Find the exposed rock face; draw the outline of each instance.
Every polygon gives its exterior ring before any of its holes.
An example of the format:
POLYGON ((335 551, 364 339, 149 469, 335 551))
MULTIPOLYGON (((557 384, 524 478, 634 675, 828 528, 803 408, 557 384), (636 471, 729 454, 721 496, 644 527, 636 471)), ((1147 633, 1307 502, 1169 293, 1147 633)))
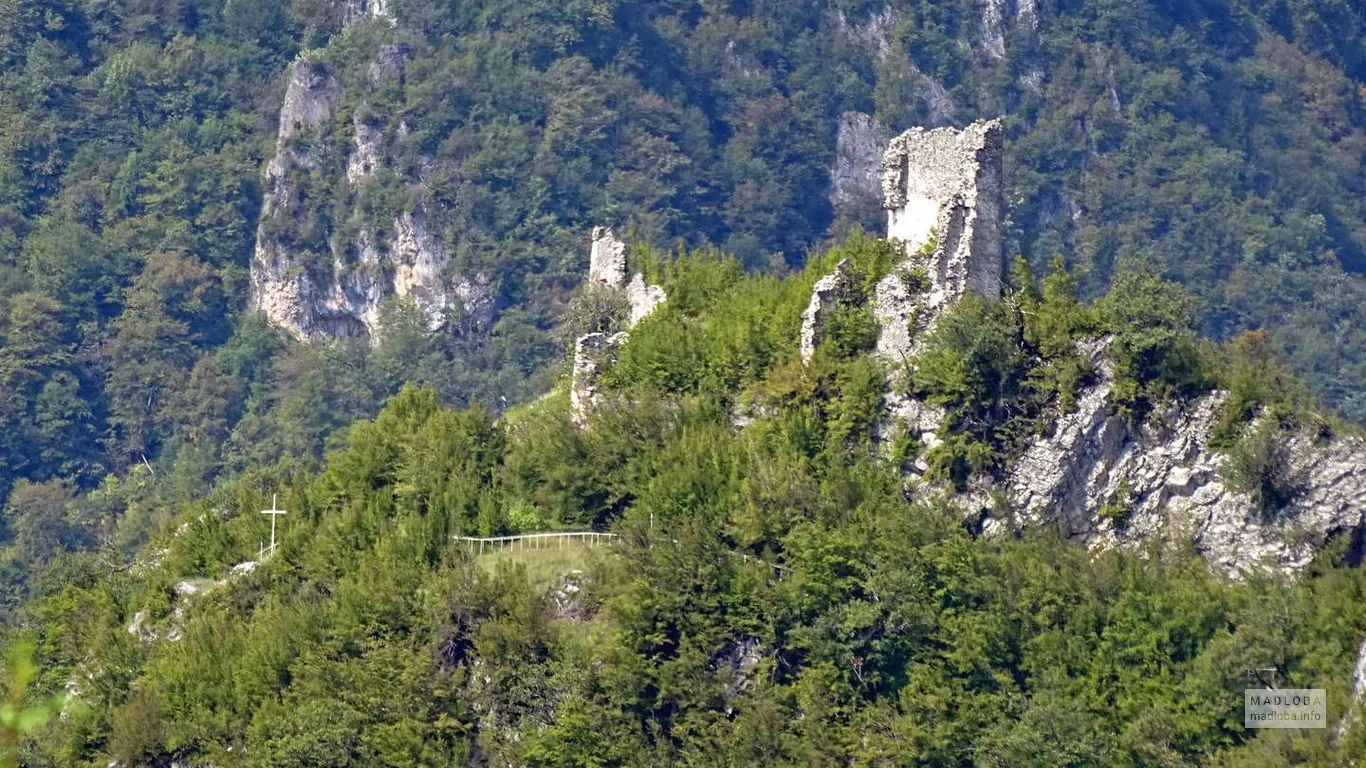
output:
POLYGON ((1005 58, 1005 45, 1004 22, 1006 0, 982 0, 981 17, 981 31, 980 44, 983 50, 991 57, 997 59, 1005 58))
POLYGON ((714 661, 712 666, 723 685, 722 696, 727 701, 726 712, 730 715, 733 710, 729 703, 743 695, 751 686, 751 680, 763 658, 758 639, 751 637, 744 637, 727 643, 719 657, 714 661))
POLYGON ((1058 522, 1067 535, 1094 546, 1121 546, 1176 533, 1190 534, 1197 549, 1213 564, 1233 574, 1259 567, 1295 569, 1306 565, 1331 535, 1362 530, 1366 507, 1366 442, 1355 438, 1318 443, 1304 434, 1291 438, 1292 476, 1302 479, 1302 486, 1287 507, 1265 520, 1250 497, 1228 487, 1224 480, 1225 455, 1209 446, 1209 438, 1226 395, 1216 392, 1156 413, 1139 429, 1131 429, 1123 418, 1113 413, 1112 369, 1104 354, 1109 343, 1102 339, 1083 348, 1100 372, 1099 381, 1082 392, 1075 411, 1058 417, 1052 435, 1038 438, 1012 466, 1006 485, 1011 505, 1026 523, 1058 522), (1106 505, 1122 510, 1127 520, 1120 524, 1099 514, 1106 505))
MULTIPOLYGON (((495 292, 485 275, 450 275, 448 253, 441 239, 429 230, 426 203, 417 193, 411 208, 386 223, 384 238, 377 236, 378 223, 367 221, 355 211, 354 240, 346 241, 335 232, 326 233, 327 242, 302 247, 289 239, 307 215, 300 185, 302 175, 319 167, 319 157, 314 145, 328 140, 342 95, 341 84, 325 64, 301 58, 294 62, 281 113, 277 152, 266 168, 266 189, 251 270, 255 306, 275 324, 303 340, 364 336, 378 340, 382 304, 394 297, 410 299, 425 316, 429 330, 439 330, 453 315, 460 318, 462 330, 483 330, 491 324, 495 292), (315 253, 319 249, 331 257, 320 267, 315 253)), ((352 133, 345 173, 348 185, 360 192, 386 160, 385 126, 362 119, 363 105, 352 116, 352 133)), ((384 45, 367 73, 372 88, 399 77, 411 54, 404 44, 384 45)), ((360 15, 385 15, 384 4, 357 5, 360 15)))
POLYGON ((897 364, 912 355, 915 337, 929 327, 948 305, 970 292, 986 297, 998 297, 1001 289, 1003 235, 1002 180, 1003 141, 1000 120, 978 121, 964 130, 915 128, 895 138, 883 157, 883 202, 888 211, 888 237, 904 244, 908 258, 876 286, 874 311, 881 327, 878 343, 878 354, 897 364), (923 275, 930 282, 924 292, 908 277, 913 273, 923 275))
POLYGON ((367 73, 369 84, 373 87, 378 87, 386 82, 399 79, 412 57, 412 49, 405 43, 389 43, 381 46, 375 60, 370 66, 367 73))
MULTIPOLYGON (((588 283, 599 289, 623 292, 630 308, 626 328, 632 328, 665 301, 666 295, 661 287, 646 283, 642 273, 637 273, 627 282, 626 247, 608 227, 594 227, 591 235, 588 283)), ((614 362, 616 352, 629 335, 625 331, 612 334, 600 333, 585 334, 576 340, 570 387, 571 417, 578 426, 585 427, 593 411, 601 402, 597 384, 602 370, 614 362)))
POLYGON ((291 68, 290 78, 280 112, 279 137, 281 143, 298 135, 317 130, 334 118, 342 94, 341 87, 326 64, 301 57, 295 60, 291 68))
POLYGON ((828 313, 834 310, 839 300, 847 293, 849 286, 849 265, 847 259, 840 261, 832 272, 819 279, 813 287, 813 294, 807 309, 803 312, 800 342, 800 352, 803 363, 809 363, 821 339, 828 313))
POLYGON ((868 114, 850 111, 841 114, 836 141, 835 159, 831 172, 830 200, 837 216, 845 212, 858 209, 869 203, 875 204, 881 197, 881 158, 891 138, 890 132, 868 114))
POLYGON ((1035 0, 980 0, 980 23, 979 48, 989 56, 997 60, 1005 58, 1008 27, 1012 25, 1011 8, 1013 4, 1013 23, 1017 29, 1029 34, 1038 30, 1039 22, 1035 0))
POLYGON ((573 570, 559 575, 547 594, 552 610, 552 616, 557 619, 583 620, 589 617, 583 593, 585 580, 583 572, 579 570, 573 570))
POLYGON ((349 184, 354 187, 371 175, 380 166, 383 147, 383 135, 380 129, 363 121, 358 112, 353 119, 353 144, 352 151, 348 158, 346 175, 349 184))
POLYGON ((392 24, 394 20, 390 10, 388 0, 347 0, 345 22, 348 25, 367 17, 386 20, 392 24))

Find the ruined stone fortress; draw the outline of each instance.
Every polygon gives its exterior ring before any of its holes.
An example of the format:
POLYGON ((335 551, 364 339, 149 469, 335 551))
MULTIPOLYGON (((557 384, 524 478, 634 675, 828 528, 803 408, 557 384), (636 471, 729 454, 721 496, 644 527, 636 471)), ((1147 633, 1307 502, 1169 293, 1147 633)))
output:
POLYGON ((882 179, 884 206, 888 212, 887 237, 905 245, 907 261, 878 283, 873 310, 881 327, 877 349, 880 355, 892 362, 902 362, 912 354, 914 337, 931 325, 945 309, 967 293, 996 298, 1001 294, 1003 254, 1003 147, 1001 121, 978 121, 960 132, 947 127, 928 131, 916 127, 893 139, 883 158, 882 179), (917 296, 903 274, 907 268, 920 270, 929 277, 929 290, 917 296))
MULTIPOLYGON (((1000 296, 1003 256, 1002 161, 1003 149, 1000 120, 979 121, 962 130, 913 128, 892 140, 881 162, 881 184, 887 216, 887 237, 902 244, 906 257, 877 285, 872 309, 880 325, 877 353, 892 364, 903 363, 914 353, 915 339, 922 336, 945 309, 969 292, 988 297, 1000 296), (907 276, 910 271, 924 276, 929 285, 923 292, 907 276)), ((804 314, 800 343, 803 361, 809 361, 820 341, 826 313, 832 310, 847 286, 846 264, 842 263, 816 284, 810 304, 804 314)))
MULTIPOLYGON (((1366 444, 1352 435, 1323 440, 1304 433, 1289 437, 1299 492, 1274 521, 1263 518, 1248 494, 1230 487, 1225 478, 1226 455, 1208 444, 1226 394, 1215 391, 1190 401, 1167 403, 1143 424, 1133 425, 1114 408, 1114 373, 1107 336, 1078 342, 1077 351, 1095 372, 1094 379, 1077 394, 1075 409, 1056 413, 1045 428, 998 476, 971 478, 968 491, 951 500, 986 533, 1020 525, 1056 525, 1076 541, 1093 547, 1130 546, 1155 539, 1186 537, 1214 566, 1234 574, 1266 566, 1290 570, 1304 566, 1334 535, 1366 540, 1366 444), (1124 508, 1126 521, 1121 525, 1105 509, 1124 508)), ((952 493, 950 489, 916 480, 927 468, 924 457, 940 443, 944 412, 903 392, 895 374, 911 363, 925 335, 955 302, 970 293, 996 299, 1003 293, 1003 138, 1000 120, 979 121, 963 129, 912 129, 892 139, 880 165, 865 163, 870 173, 879 170, 890 239, 901 244, 903 257, 876 286, 870 307, 880 327, 875 354, 886 363, 890 381, 874 439, 885 442, 892 434, 903 434, 920 443, 920 458, 906 469, 908 485, 919 493, 952 493)), ((592 234, 590 280, 629 296, 632 326, 664 301, 663 291, 637 276, 626 282, 625 247, 606 229, 592 234)), ((588 334, 577 340, 570 395, 574 420, 583 427, 603 398, 597 379, 629 336, 625 332, 588 334)), ((801 326, 800 352, 807 362, 820 346, 824 322, 849 286, 848 264, 842 262, 816 283, 801 326)))
MULTIPOLYGON (((592 233, 587 289, 623 293, 630 308, 626 324, 628 330, 654 311, 667 298, 661 287, 647 284, 642 273, 637 272, 628 283, 627 278, 626 246, 608 228, 596 227, 592 233)), ((598 383, 602 371, 613 362, 617 351, 628 336, 626 330, 610 334, 599 332, 585 334, 576 339, 570 393, 571 419, 581 427, 585 426, 601 399, 598 383)))

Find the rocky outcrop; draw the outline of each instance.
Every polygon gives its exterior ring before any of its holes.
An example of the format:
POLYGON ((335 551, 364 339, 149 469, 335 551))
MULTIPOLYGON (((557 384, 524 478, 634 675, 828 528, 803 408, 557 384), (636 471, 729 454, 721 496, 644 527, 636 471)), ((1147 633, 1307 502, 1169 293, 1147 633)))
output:
POLYGON ((728 642, 712 663, 712 668, 722 684, 722 696, 726 704, 726 715, 734 713, 733 705, 751 686, 754 675, 764 658, 758 638, 743 637, 728 642))
POLYGON ((361 115, 357 113, 353 120, 352 150, 348 158, 346 174, 348 184, 355 187, 365 180, 380 166, 383 147, 383 135, 381 129, 361 120, 361 115))
POLYGON ((1006 0, 981 0, 981 29, 979 44, 983 51, 989 56, 995 59, 1002 59, 1005 55, 1005 33, 1004 24, 1006 0))
MULTIPOLYGON (((255 561, 245 561, 235 564, 224 577, 202 586, 183 579, 172 587, 172 595, 175 601, 174 608, 164 622, 161 632, 151 626, 150 618, 146 610, 138 610, 126 630, 141 643, 149 644, 162 639, 174 643, 183 638, 186 610, 201 597, 234 583, 255 571, 259 564, 255 561)), ((187 524, 181 527, 181 531, 187 530, 187 524)))
MULTIPOLYGON (((1209 444, 1225 395, 1217 392, 1167 406, 1136 427, 1117 412, 1108 337, 1079 344, 1077 351, 1094 375, 1069 412, 1056 414, 1047 431, 1010 461, 997 483, 1017 525, 1057 525, 1070 537, 1094 547, 1130 546, 1157 538, 1185 535, 1214 566, 1233 574, 1263 567, 1291 570, 1304 566, 1335 534, 1366 535, 1366 440, 1354 437, 1323 441, 1306 434, 1288 435, 1289 472, 1297 490, 1283 508, 1267 515, 1249 496, 1226 483, 1226 455, 1209 444)), ((999 297, 1002 285, 1001 127, 999 121, 979 122, 962 131, 912 129, 893 140, 883 162, 883 188, 890 238, 904 245, 906 256, 875 288, 872 310, 881 327, 876 352, 890 363, 894 381, 901 365, 911 362, 920 340, 947 308, 970 293, 987 298, 999 297)), ((875 438, 887 445, 897 433, 920 441, 920 458, 908 471, 915 476, 928 470, 923 456, 939 443, 943 411, 908 396, 894 385, 884 399, 888 417, 875 428, 875 438)), ((838 293, 838 273, 820 280, 803 320, 801 348, 805 360, 818 342, 821 315, 838 293)), ((990 492, 992 477, 974 477, 958 501, 967 513, 977 517, 1000 500, 990 492)), ((1009 523, 989 518, 987 532, 1009 523)))
POLYGON ((914 128, 894 138, 884 156, 882 182, 885 207, 888 211, 888 238, 901 242, 907 258, 880 281, 875 290, 874 313, 880 324, 878 354, 896 365, 912 356, 916 338, 930 327, 944 309, 969 292, 986 297, 999 297, 1002 284, 1003 239, 1002 176, 1003 141, 1000 120, 979 121, 962 130, 914 128))
MULTIPOLYGON (((364 336, 378 340, 382 305, 393 298, 408 299, 424 314, 430 330, 438 330, 454 317, 463 331, 486 329, 491 324, 495 291, 486 276, 452 274, 448 252, 441 238, 430 231, 427 204, 420 179, 411 187, 412 206, 385 223, 368 220, 356 206, 347 225, 320 232, 302 222, 316 218, 303 185, 305 178, 318 172, 325 152, 320 150, 334 134, 336 113, 342 99, 341 83, 325 63, 302 57, 294 62, 281 112, 277 151, 266 167, 266 189, 251 268, 254 304, 273 324, 304 340, 364 336), (297 230, 313 230, 313 242, 295 241, 297 230)), ((344 169, 347 184, 359 197, 386 159, 386 126, 363 117, 367 111, 362 103, 351 116, 350 150, 344 169)), ((366 75, 371 88, 399 79, 411 54, 405 44, 384 45, 366 75)), ((385 5, 373 3, 356 9, 359 15, 385 16, 385 5)))
POLYGON ((395 20, 389 7, 389 0, 346 0, 344 25, 349 25, 366 18, 380 19, 393 24, 395 20))
POLYGON ((831 171, 830 201, 837 217, 848 214, 855 214, 864 207, 872 208, 874 212, 881 197, 881 160, 892 134, 871 115, 850 111, 842 114, 839 121, 834 161, 831 171))
POLYGON ((1285 508, 1265 516, 1247 494, 1234 490, 1225 482, 1226 455, 1208 444, 1225 396, 1218 392, 1161 409, 1136 429, 1114 411, 1111 365, 1105 356, 1106 339, 1082 346, 1098 372, 1098 380, 1080 395, 1075 411, 1058 416, 1049 435, 1037 438, 1012 465, 1005 483, 1010 503, 1024 525, 1055 523, 1070 537, 1097 547, 1126 546, 1166 536, 1188 535, 1202 554, 1215 566, 1234 574, 1262 567, 1291 570, 1304 566, 1332 535, 1362 531, 1366 504, 1366 440, 1343 438, 1322 442, 1301 434, 1290 437, 1291 476, 1303 479, 1300 488, 1285 508))
POLYGON ((581 621, 590 617, 584 594, 585 576, 581 570, 572 570, 558 575, 547 592, 547 596, 553 619, 581 621))
POLYGON ((326 63, 300 56, 291 66, 290 77, 280 112, 278 136, 281 142, 320 129, 334 117, 342 95, 341 86, 326 63))
POLYGON ((978 47, 988 56, 998 61, 1006 56, 1007 40, 1011 32, 1015 34, 1036 32, 1039 26, 1038 13, 1035 0, 980 0, 979 32, 978 47), (1013 22, 1014 30, 1010 29, 1013 22))
MULTIPOLYGON (((626 246, 607 227, 595 227, 591 234, 589 267, 587 281, 590 290, 621 291, 630 306, 625 328, 634 327, 665 301, 666 295, 662 288, 646 282, 643 274, 638 272, 627 282, 626 246)), ((592 333, 581 336, 576 340, 570 387, 571 418, 579 427, 585 427, 593 411, 601 402, 598 384, 602 371, 615 361, 616 352, 629 336, 625 331, 613 333, 592 333)))
POLYGON ((646 283, 643 273, 637 272, 628 283, 627 278, 626 244, 616 238, 611 229, 603 227, 594 227, 591 238, 588 284, 595 288, 623 292, 629 306, 628 328, 632 327, 654 311, 667 298, 661 287, 646 283))
POLYGON ((378 87, 388 82, 398 80, 402 75, 413 54, 411 47, 405 43, 390 43, 380 46, 375 60, 371 63, 367 73, 367 79, 370 87, 378 87))

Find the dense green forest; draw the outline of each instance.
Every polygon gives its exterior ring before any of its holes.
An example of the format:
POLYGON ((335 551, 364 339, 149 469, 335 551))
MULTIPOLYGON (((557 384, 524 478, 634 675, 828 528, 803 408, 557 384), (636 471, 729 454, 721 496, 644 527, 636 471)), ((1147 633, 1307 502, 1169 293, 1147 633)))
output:
MULTIPOLYGON (((859 307, 850 304, 809 366, 797 360, 796 329, 813 281, 834 259, 849 258, 867 281, 887 262, 887 245, 857 235, 789 280, 744 276, 741 263, 709 251, 651 261, 671 300, 636 329, 613 372, 612 396, 584 430, 572 425, 562 391, 494 419, 486 410, 444 408, 431 389, 404 388, 373 420, 353 425, 316 473, 281 464, 236 475, 164 526, 130 568, 99 554, 62 557, 62 582, 29 606, 25 631, 42 673, 32 684, 35 699, 68 690, 62 714, 23 741, 25 765, 403 766, 500 763, 534 766, 683 765, 1222 766, 1340 765, 1366 748, 1366 726, 1349 727, 1352 665, 1366 628, 1366 571, 1340 564, 1335 546, 1296 579, 1251 574, 1240 583, 1214 573, 1179 536, 1136 551, 1086 552, 1047 528, 982 538, 934 494, 907 495, 899 453, 875 446, 869 434, 884 384, 859 307), (1250 732, 1241 725, 1242 690, 1265 668, 1277 669, 1283 685, 1327 688, 1333 728, 1250 732), (615 530, 613 543, 482 553, 451 536, 590 526, 615 530), (256 513, 276 490, 286 511, 278 553, 256 563, 265 520, 256 513), (735 407, 763 410, 745 428, 733 426, 735 407)), ((1008 434, 1057 404, 1068 389, 1066 339, 1114 332, 1135 404, 1221 383, 1289 419, 1296 411, 1276 372, 1237 364, 1245 341, 1223 350, 1197 345, 1180 287, 1138 274, 1094 306, 1080 302, 1066 273, 1054 273, 1037 288, 1021 268, 1005 302, 964 305, 941 323, 919 360, 927 397, 966 381, 953 398, 1008 434)), ((1231 400, 1230 424, 1245 420, 1231 400)))
MULTIPOLYGON (((796 324, 817 271, 842 247, 876 263, 881 214, 872 199, 835 207, 828 194, 840 115, 858 110, 892 131, 1005 115, 1008 257, 1049 276, 1035 289, 1017 268, 1015 305, 966 303, 904 390, 949 407, 950 438, 929 458, 938 480, 991 470, 1085 377, 1066 343, 1104 329, 1119 336, 1123 409, 1138 420, 1154 402, 1222 385, 1235 393, 1223 436, 1228 451, 1256 449, 1239 429, 1260 408, 1291 424, 1322 402, 1358 424, 1366 413, 1366 10, 1349 0, 719 1, 390 1, 381 15, 331 0, 13 0, 0 4, 0 608, 8 646, 34 642, 31 706, 74 684, 80 700, 25 743, 28 765, 442 764, 472 756, 532 765, 702 763, 1069 765, 1324 764, 1366 748, 1361 735, 1245 733, 1234 700, 1250 666, 1273 666, 1346 695, 1352 654, 1366 631, 1361 576, 1326 553, 1302 580, 1227 584, 1181 547, 1091 558, 1048 533, 983 542, 934 500, 905 501, 897 471, 917 446, 875 452, 865 439, 884 375, 864 354, 869 318, 851 311, 814 372, 794 367, 796 324), (379 214, 409 207, 420 169, 436 227, 457 266, 485 271, 497 288, 497 319, 485 333, 431 332, 402 303, 385 307, 382 339, 299 344, 251 310, 249 267, 289 64, 302 54, 355 81, 388 43, 409 52, 404 77, 368 96, 380 123, 408 125, 393 164, 359 191, 311 178, 305 245, 346 209, 379 214), (600 223, 645 244, 640 261, 670 290, 668 309, 639 329, 608 382, 629 396, 585 432, 569 428, 562 393, 535 400, 562 378, 589 228, 600 223), (565 554, 581 581, 468 556, 448 535, 588 526, 621 532, 613 548, 565 554), (260 510, 274 490, 290 513, 282 552, 254 572, 230 574, 260 547, 260 510), (733 435, 733 409, 777 414, 733 435), (1005 308, 1025 304, 1048 321, 1026 325, 1005 308)), ((319 141, 335 150, 351 140, 353 112, 343 109, 319 141)), ((1276 491, 1255 460, 1245 483, 1276 491)))
MULTIPOLYGON (((391 3, 391 19, 367 17, 355 7, 314 0, 95 4, 20 0, 5 8, 0 82, 0 377, 0 496, 18 480, 65 483, 82 493, 142 466, 178 498, 226 473, 283 458, 317 458, 329 433, 375 410, 407 380, 431 385, 448 404, 518 402, 547 389, 564 343, 554 332, 565 298, 581 276, 588 227, 608 223, 656 245, 714 243, 753 270, 788 270, 856 223, 880 231, 875 200, 834 210, 827 194, 838 117, 850 109, 872 114, 890 130, 1005 114, 1011 251, 1041 268, 1059 253, 1075 266, 1086 296, 1102 292, 1117 264, 1146 262, 1202 299, 1201 329, 1218 339, 1261 326, 1323 401, 1358 422, 1366 417, 1365 382, 1366 210, 1363 11, 1345 0, 1039 3, 1001 23, 1002 55, 983 49, 984 17, 976 2, 835 3, 607 2, 391 3), (305 348, 264 327, 251 311, 247 270, 288 62, 305 51, 349 79, 360 78, 384 42, 400 42, 412 56, 402 81, 368 96, 370 111, 411 128, 392 167, 359 193, 361 210, 410 206, 402 180, 429 168, 435 223, 459 264, 486 269, 498 288, 498 319, 489 333, 428 335, 396 306, 379 349, 342 344, 305 348)), ((321 221, 353 194, 321 183, 310 198, 321 221)), ((352 114, 342 110, 325 141, 348 142, 352 114)))

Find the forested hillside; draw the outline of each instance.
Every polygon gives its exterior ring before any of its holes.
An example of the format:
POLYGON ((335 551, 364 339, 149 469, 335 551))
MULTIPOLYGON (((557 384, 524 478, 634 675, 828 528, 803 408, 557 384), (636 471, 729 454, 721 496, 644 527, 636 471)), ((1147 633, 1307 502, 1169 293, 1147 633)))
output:
MULTIPOLYGON (((182 0, 172 3, 13 0, 0 6, 0 608, 6 627, 38 638, 44 696, 75 679, 86 703, 39 737, 34 764, 144 764, 188 755, 218 764, 429 763, 479 752, 540 765, 605 749, 599 763, 629 763, 649 751, 696 763, 716 744, 817 763, 913 753, 934 764, 1013 765, 1038 752, 1041 764, 1250 764, 1361 746, 1247 735, 1150 681, 1229 688, 1249 657, 1345 691, 1348 659, 1363 634, 1357 571, 1336 569, 1331 552, 1304 582, 1231 587, 1176 553, 1149 569, 1131 554, 1091 561, 1050 539, 981 543, 931 503, 903 505, 894 467, 861 443, 879 372, 853 357, 809 378, 791 368, 796 320, 816 275, 801 271, 857 227, 882 232, 877 197, 831 189, 852 173, 836 146, 869 147, 885 132, 1005 116, 1006 256, 1076 282, 1075 298, 1136 313, 1169 309, 1144 351, 1159 367, 1125 380, 1135 408, 1219 384, 1244 394, 1232 425, 1268 409, 1297 429, 1315 399, 1360 424, 1366 411, 1366 10, 1349 0, 928 0, 788 2, 182 0), (374 335, 301 343, 256 312, 251 263, 263 236, 281 242, 298 271, 350 272, 363 240, 420 209, 444 255, 441 279, 477 275, 490 292, 489 323, 431 325, 409 301, 383 301, 374 335), (671 312, 641 337, 607 383, 664 390, 661 408, 622 412, 587 435, 560 423, 558 397, 515 411, 554 387, 586 309, 578 295, 592 225, 610 225, 698 282, 670 277, 671 312), (614 525, 631 535, 592 569, 579 621, 552 621, 541 585, 461 559, 446 534, 614 525), (201 591, 260 546, 258 507, 277 488, 295 526, 277 560, 182 605, 181 578, 201 591), (338 83, 338 105, 305 137, 278 122, 296 61, 338 83), (758 384, 800 415, 735 438, 719 404, 758 384), (287 223, 263 222, 270 162, 284 151, 300 156, 287 223), (757 658, 764 677, 718 694, 709 676, 726 658, 757 658), (731 551, 810 566, 791 581, 729 560, 731 551), (382 137, 383 163, 354 182, 349 160, 366 135, 382 137), (1158 274, 1188 290, 1158 308, 1122 304, 1135 284, 1176 296, 1158 274), (1078 733, 1086 756, 1053 754, 1049 728, 1078 733), (711 245, 734 258, 671 259, 659 254, 711 245), (1220 352, 1195 341, 1265 329, 1220 352), (176 609, 188 610, 179 644, 164 641, 176 609), (719 283, 737 285, 733 306, 713 307, 719 283), (127 629, 143 610, 160 642, 127 629), (1271 626, 1250 618, 1269 605, 1286 606, 1271 626), (318 705, 353 693, 344 718, 318 705), (373 74, 386 55, 404 63, 388 76, 373 74), (402 683, 402 706, 375 691, 402 683), (556 717, 532 707, 552 690, 556 717), (1137 276, 1102 301, 1116 275, 1137 276)), ((991 468, 1036 425, 1039 403, 1068 395, 1066 365, 1028 372, 1006 355, 1008 392, 965 389, 949 353, 939 379, 911 383, 978 428, 929 458, 941 480, 991 468)), ((1251 452, 1246 487, 1273 500, 1284 489, 1259 483, 1281 454, 1230 428, 1227 448, 1251 452)), ((961 318, 999 342, 1000 308, 961 318)), ((869 330, 858 322, 840 330, 855 347, 869 330)))
MULTIPOLYGON (((845 111, 867 112, 890 130, 1006 114, 1011 245, 1040 267, 1061 252, 1094 295, 1119 261, 1145 261, 1186 284, 1204 301, 1203 327, 1217 337, 1262 325, 1326 403, 1363 418, 1363 237, 1362 10, 1340 1, 1067 4, 940 2, 894 3, 394 3, 373 8, 323 2, 66 3, 24 1, 6 9, 3 28, 0 310, 5 401, 0 405, 0 493, 20 480, 54 484, 36 492, 54 497, 156 480, 156 493, 186 498, 219 474, 286 457, 315 457, 329 433, 374 409, 405 380, 428 383, 452 404, 477 398, 495 409, 545 389, 562 342, 553 332, 566 294, 581 274, 586 228, 606 222, 657 244, 713 242, 754 270, 798 267, 809 249, 856 221, 878 227, 875 201, 855 199, 835 210, 828 194, 837 126, 845 111), (325 237, 341 237, 338 210, 390 211, 414 204, 409 182, 421 166, 436 230, 457 266, 484 269, 496 290, 497 322, 484 333, 429 333, 399 306, 387 312, 386 344, 299 346, 263 325, 251 312, 247 272, 288 64, 302 53, 358 78, 384 42, 400 42, 411 56, 402 80, 369 97, 368 107, 382 123, 409 127, 389 168, 358 192, 319 178, 306 204, 325 237)), ((124 517, 129 491, 114 490, 71 515, 83 531, 124 517)), ((352 113, 342 110, 323 142, 349 142, 352 113)))
MULTIPOLYGON (((634 330, 612 375, 611 393, 584 429, 572 423, 563 391, 495 419, 483 409, 448 410, 430 390, 404 389, 372 420, 353 425, 318 473, 279 469, 242 474, 181 511, 129 568, 92 556, 72 565, 66 586, 31 605, 27 630, 43 674, 33 685, 34 701, 65 688, 62 714, 24 741, 28 765, 398 766, 431 765, 623 766, 648 765, 1223 766, 1337 765, 1366 749, 1366 727, 1351 688, 1357 648, 1366 632, 1366 571, 1346 563, 1346 536, 1295 579, 1253 570, 1236 582, 1214 572, 1181 535, 1099 553, 1066 542, 1053 527, 1017 527, 1003 511, 998 535, 985 536, 930 485, 906 485, 907 445, 889 451, 871 434, 885 385, 864 318, 852 307, 808 365, 799 361, 795 336, 813 282, 835 259, 850 258, 864 276, 888 255, 887 245, 857 236, 788 281, 744 276, 739 263, 709 251, 655 262, 670 302, 634 330), (1241 691, 1273 668, 1282 686, 1327 688, 1329 728, 1299 731, 1244 729, 1241 691), (598 549, 549 540, 493 552, 452 536, 592 526, 619 534, 598 549), (276 490, 285 509, 279 551, 261 560, 262 507, 276 490), (736 408, 756 411, 737 427, 736 408)), ((1153 340, 1156 366, 1130 368, 1137 405, 1228 381, 1276 420, 1308 419, 1275 371, 1223 367, 1218 350, 1193 352, 1179 287, 1150 283, 1084 306, 1056 273, 1038 297, 1021 269, 1013 292, 993 306, 970 301, 942 323, 920 361, 927 393, 958 384, 969 454, 1003 455, 1018 435, 1041 428, 1070 386, 1066 356, 1037 358, 1033 350, 1108 329, 1128 345, 1153 340), (1020 321, 1006 310, 1025 300, 1027 352, 1016 352, 1020 321)), ((1228 404, 1229 432, 1242 435, 1248 427, 1236 400, 1228 404)))

